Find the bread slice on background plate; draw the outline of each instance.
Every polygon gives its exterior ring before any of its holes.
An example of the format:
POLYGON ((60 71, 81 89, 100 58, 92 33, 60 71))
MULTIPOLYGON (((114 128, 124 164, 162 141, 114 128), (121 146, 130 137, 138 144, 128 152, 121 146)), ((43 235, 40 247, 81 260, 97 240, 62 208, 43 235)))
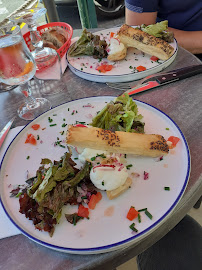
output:
POLYGON ((162 39, 151 35, 143 31, 138 28, 134 28, 125 24, 123 24, 117 34, 117 38, 127 47, 134 47, 141 51, 150 55, 155 56, 162 60, 167 60, 173 55, 174 49, 171 45, 162 39))

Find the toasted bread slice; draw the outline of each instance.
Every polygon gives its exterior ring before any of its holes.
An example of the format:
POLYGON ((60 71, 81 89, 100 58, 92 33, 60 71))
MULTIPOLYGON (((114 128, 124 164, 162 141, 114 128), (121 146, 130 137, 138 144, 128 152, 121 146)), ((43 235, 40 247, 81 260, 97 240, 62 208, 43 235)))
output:
MULTIPOLYGON (((42 33, 41 37, 44 42, 48 42, 47 43, 49 46, 47 47, 50 47, 50 44, 51 42, 55 48, 58 49, 64 45, 64 44, 67 40, 66 35, 67 35, 65 30, 59 27, 54 27, 56 28, 51 28, 47 30, 43 33, 42 33)), ((51 48, 53 48, 52 46, 51 48)))
POLYGON ((104 150, 114 153, 130 154, 137 155, 154 157, 158 157, 166 154, 169 152, 169 148, 163 136, 154 134, 145 134, 133 133, 118 131, 112 132, 108 130, 104 130, 100 128, 93 127, 89 128, 84 127, 72 126, 70 125, 68 128, 66 143, 73 146, 80 147, 104 150))
POLYGON ((127 190, 132 184, 132 179, 128 177, 125 182, 124 184, 117 188, 113 190, 107 191, 106 190, 107 197, 111 200, 119 196, 127 190))
POLYGON ((163 40, 154 36, 150 35, 147 33, 137 28, 134 28, 124 24, 120 29, 117 34, 118 39, 127 47, 134 47, 150 55, 155 56, 162 60, 166 60, 170 58, 173 55, 174 49, 170 44, 163 40))

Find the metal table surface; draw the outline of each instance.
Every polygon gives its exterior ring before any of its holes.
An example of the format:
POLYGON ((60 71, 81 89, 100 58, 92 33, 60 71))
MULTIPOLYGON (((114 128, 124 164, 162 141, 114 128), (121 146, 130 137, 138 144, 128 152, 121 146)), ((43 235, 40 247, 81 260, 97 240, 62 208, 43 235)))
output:
MULTIPOLYGON (((169 218, 147 236, 126 248, 107 253, 95 255, 74 255, 62 253, 49 249, 39 245, 22 235, 18 235, 0 240, 0 268, 12 270, 38 269, 49 270, 69 269, 73 270, 80 269, 112 269, 132 258, 145 250, 169 232, 187 213, 193 206, 202 194, 202 165, 201 161, 202 145, 201 141, 202 127, 202 75, 196 75, 196 76, 177 82, 170 84, 136 95, 135 98, 150 104, 158 108, 170 116, 176 123, 180 127, 186 138, 191 152, 191 172, 189 182, 185 192, 179 203, 169 218)), ((116 96, 120 94, 120 91, 109 88, 106 84, 92 82, 79 78, 67 69, 63 78, 66 83, 66 89, 59 94, 48 97, 53 106, 76 99, 93 96, 107 95, 116 96)), ((0 93, 0 130, 12 117, 16 115, 16 111, 23 97, 17 88, 9 92, 0 93)), ((199 59, 180 47, 175 61, 165 71, 200 63, 199 59)), ((28 123, 18 117, 14 123, 14 127, 28 123)))

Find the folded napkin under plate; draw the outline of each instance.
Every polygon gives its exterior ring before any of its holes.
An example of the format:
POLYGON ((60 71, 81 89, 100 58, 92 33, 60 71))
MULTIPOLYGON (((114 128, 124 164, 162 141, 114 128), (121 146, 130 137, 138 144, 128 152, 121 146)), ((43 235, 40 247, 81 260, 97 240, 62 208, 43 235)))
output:
MULTIPOLYGON (((5 213, 1 204, 0 205, 0 239, 8 237, 22 233, 12 224, 12 223, 5 213)), ((6 138, 0 150, 0 163, 2 159, 6 150, 10 143, 13 139, 23 127, 24 126, 21 126, 11 129, 6 138)))

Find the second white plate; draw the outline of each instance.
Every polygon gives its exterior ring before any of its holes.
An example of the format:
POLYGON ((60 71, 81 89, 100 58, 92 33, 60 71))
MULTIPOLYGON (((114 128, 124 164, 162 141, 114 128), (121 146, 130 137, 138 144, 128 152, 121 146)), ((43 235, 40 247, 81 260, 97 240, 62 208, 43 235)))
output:
MULTIPOLYGON (((115 62, 111 62, 105 58, 100 61, 99 59, 94 59, 93 57, 89 56, 70 57, 67 52, 67 59, 70 70, 75 74, 80 77, 87 80, 104 83, 111 82, 126 82, 141 79, 145 77, 161 71, 170 65, 174 60, 177 54, 178 47, 175 39, 174 42, 170 44, 174 49, 174 53, 168 60, 164 61, 161 60, 157 61, 151 61, 151 55, 146 54, 134 48, 129 48, 127 53, 127 57, 123 60, 115 62), (107 72, 103 74, 96 70, 97 67, 103 64, 108 64, 113 65, 112 70, 107 72), (139 66, 143 66, 147 69, 145 71, 137 72, 136 68, 139 66)), ((111 28, 94 33, 105 39, 108 44, 110 39, 110 32, 116 33, 120 28, 111 28)))

